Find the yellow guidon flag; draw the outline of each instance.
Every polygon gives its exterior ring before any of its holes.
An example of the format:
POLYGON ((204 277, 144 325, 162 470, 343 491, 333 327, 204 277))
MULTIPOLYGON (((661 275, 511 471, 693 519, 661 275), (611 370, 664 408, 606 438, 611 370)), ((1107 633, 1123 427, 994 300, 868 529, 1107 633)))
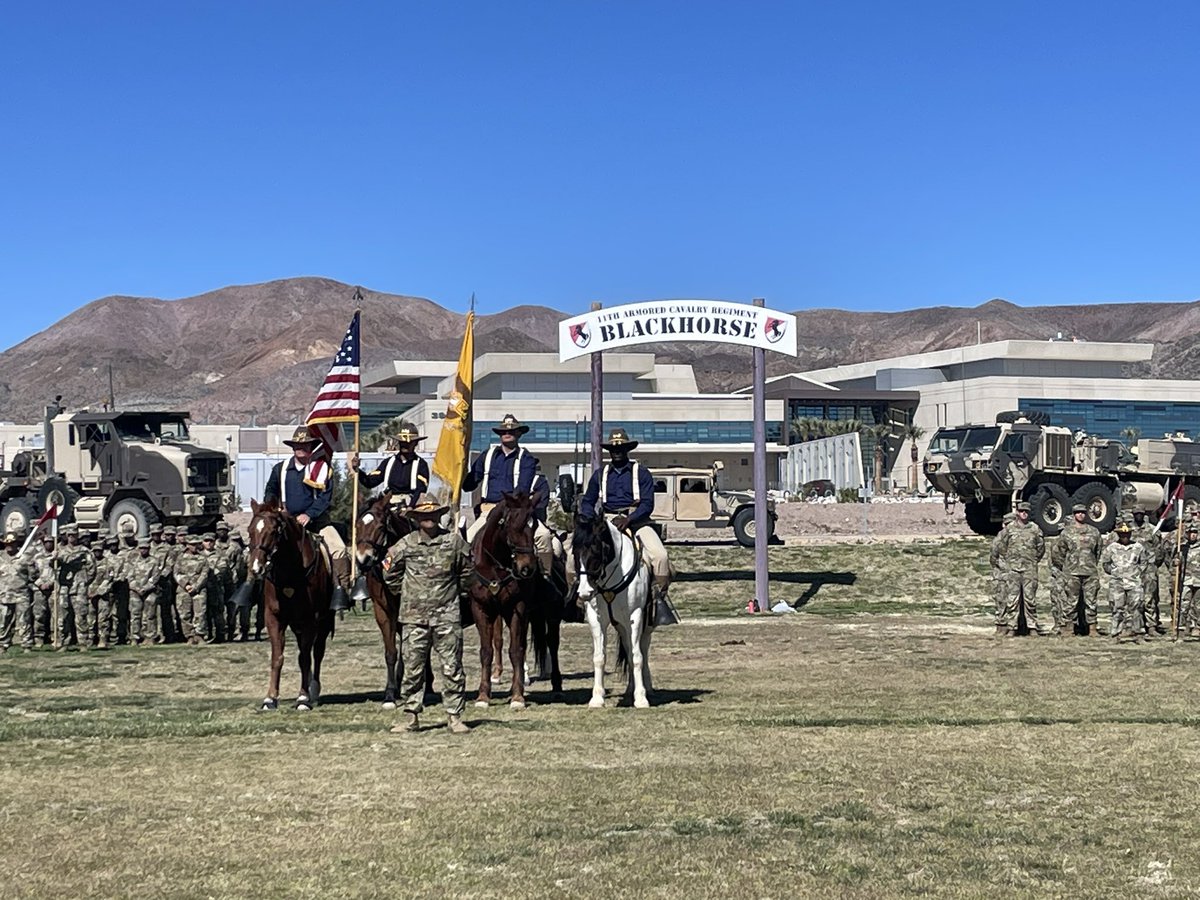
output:
POLYGON ((467 314, 464 337, 457 368, 455 385, 448 398, 448 405, 432 467, 436 488, 453 509, 457 509, 466 468, 471 438, 471 420, 470 415, 473 384, 474 343, 473 338, 474 311, 467 314))

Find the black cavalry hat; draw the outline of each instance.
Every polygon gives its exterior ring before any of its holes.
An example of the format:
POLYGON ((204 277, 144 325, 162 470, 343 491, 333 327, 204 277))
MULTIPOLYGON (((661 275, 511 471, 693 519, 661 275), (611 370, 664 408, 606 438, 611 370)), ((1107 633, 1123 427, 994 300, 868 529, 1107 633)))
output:
POLYGON ((618 427, 612 429, 607 442, 601 442, 601 448, 611 451, 615 449, 630 451, 634 449, 639 445, 638 441, 630 439, 627 433, 623 428, 618 427))
POLYGON ((502 434, 508 432, 513 432, 522 435, 530 431, 529 426, 523 424, 513 415, 510 413, 505 415, 499 425, 495 426, 492 430, 497 434, 502 434))

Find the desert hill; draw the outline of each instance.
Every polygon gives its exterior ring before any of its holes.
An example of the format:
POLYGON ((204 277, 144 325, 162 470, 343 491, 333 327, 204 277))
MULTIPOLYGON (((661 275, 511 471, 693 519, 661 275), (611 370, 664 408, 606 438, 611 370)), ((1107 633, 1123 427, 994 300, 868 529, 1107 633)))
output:
MULTIPOLYGON (((101 403, 108 395, 107 367, 111 363, 120 406, 189 408, 198 422, 290 422, 305 414, 354 309, 353 287, 328 279, 307 277, 225 288, 177 301, 114 296, 93 301, 48 328, 0 354, 0 420, 37 421, 45 401, 60 393, 73 406, 101 403)), ((1001 299, 972 308, 937 307, 890 313, 864 313, 822 308, 798 311, 799 359, 768 357, 772 374, 975 343, 978 328, 983 340, 1046 339, 1059 332, 1087 341, 1153 341, 1156 355, 1149 374, 1160 377, 1194 377, 1200 370, 1200 303, 1128 303, 1087 306, 1020 307, 1001 299)), ((465 318, 426 299, 364 290, 363 367, 393 359, 456 359, 465 318)), ((557 322, 568 313, 537 306, 520 306, 477 319, 476 351, 551 352, 557 348, 557 322)), ((699 343, 655 346, 661 360, 693 364, 702 391, 725 391, 749 382, 750 354, 699 343)))

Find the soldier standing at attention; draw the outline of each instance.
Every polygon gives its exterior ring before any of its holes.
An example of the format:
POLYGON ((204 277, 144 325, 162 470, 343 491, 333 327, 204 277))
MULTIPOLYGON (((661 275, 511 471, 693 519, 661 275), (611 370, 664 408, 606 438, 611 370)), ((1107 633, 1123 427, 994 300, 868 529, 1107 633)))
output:
POLYGON ((32 560, 19 555, 22 537, 17 532, 9 532, 3 535, 4 552, 0 554, 0 653, 5 653, 12 644, 15 630, 19 627, 19 638, 22 648, 29 650, 33 648, 33 635, 30 618, 27 614, 31 604, 36 574, 36 567, 32 560))
POLYGON ((207 617, 207 589, 210 576, 210 569, 207 556, 201 552, 201 537, 190 534, 184 546, 184 551, 176 560, 174 566, 174 579, 177 587, 176 602, 180 618, 183 637, 189 644, 198 645, 210 640, 207 617))
MULTIPOLYGON (((464 478, 462 489, 470 492, 479 486, 482 500, 475 510, 475 520, 466 531, 467 543, 473 543, 486 521, 489 512, 503 497, 503 493, 520 493, 531 496, 539 465, 539 460, 519 445, 520 437, 529 431, 529 426, 522 424, 511 414, 506 414, 500 424, 492 429, 500 438, 500 445, 493 445, 475 459, 464 478)), ((550 532, 542 522, 537 522, 534 533, 534 548, 545 578, 551 576, 552 554, 550 532)))
MULTIPOLYGON (((630 461, 629 455, 638 445, 639 441, 631 440, 624 429, 617 427, 610 432, 609 440, 601 445, 610 455, 610 463, 593 473, 580 504, 581 516, 592 517, 599 508, 618 529, 633 534, 642 542, 642 554, 653 573, 653 595, 656 606, 667 605, 667 594, 671 581, 672 571, 666 549, 651 523, 654 500, 654 480, 650 471, 639 463, 630 461)), ((674 619, 674 613, 660 613, 653 609, 648 611, 654 621, 665 623, 674 619)))
MULTIPOLYGON (((246 581, 248 573, 248 554, 245 547, 245 540, 239 531, 231 534, 230 548, 230 564, 235 591, 246 581)), ((249 606, 238 611, 239 640, 243 642, 249 640, 251 607, 256 608, 256 640, 260 638, 264 623, 261 591, 256 590, 252 594, 249 606)))
POLYGON ((79 650, 87 650, 92 644, 92 620, 88 590, 95 564, 92 555, 80 541, 77 524, 71 523, 60 528, 66 542, 58 547, 57 568, 59 603, 59 650, 65 649, 69 644, 73 629, 79 650))
POLYGON ((47 534, 43 538, 39 549, 33 556, 33 562, 36 568, 36 574, 32 604, 33 647, 40 648, 53 640, 50 632, 51 618, 51 605, 54 601, 55 586, 57 578, 56 567, 55 541, 53 535, 47 534))
POLYGON ((1147 561, 1144 546, 1131 540, 1132 528, 1128 522, 1120 521, 1115 528, 1116 541, 1107 545, 1101 554, 1100 565, 1104 572, 1110 576, 1109 591, 1112 619, 1111 634, 1123 640, 1139 641, 1143 637, 1142 614, 1143 573, 1147 561))
POLYGON ((1023 611, 1029 634, 1038 634, 1036 603, 1038 565, 1045 553, 1045 540, 1038 526, 1029 521, 1030 503, 1021 500, 1016 506, 1016 519, 1000 534, 998 559, 1008 572, 1007 589, 1000 633, 1003 636, 1014 636, 1017 632, 1020 616, 1023 611))
POLYGON ((1100 636, 1098 622, 1099 566, 1102 544, 1100 532, 1087 521, 1087 506, 1077 503, 1072 507, 1073 521, 1067 524, 1057 541, 1062 545, 1063 599, 1063 622, 1068 629, 1059 633, 1068 635, 1073 631, 1078 619, 1078 608, 1081 596, 1088 636, 1100 636))
POLYGON ((273 502, 297 519, 307 531, 319 534, 330 553, 335 583, 334 594, 343 594, 336 606, 348 608, 350 560, 343 540, 332 522, 329 509, 333 496, 333 484, 328 481, 323 484, 310 484, 307 480, 307 468, 320 441, 311 436, 306 426, 300 426, 294 433, 292 439, 282 442, 293 449, 293 457, 276 464, 268 477, 264 491, 264 502, 273 502))
POLYGON ((164 584, 161 592, 160 607, 162 619, 162 632, 165 643, 184 639, 176 601, 178 591, 174 576, 175 563, 184 551, 184 542, 187 536, 186 528, 182 526, 166 526, 163 530, 163 572, 164 584))
POLYGON ((1147 634, 1153 632, 1159 635, 1166 634, 1167 629, 1162 625, 1160 611, 1160 599, 1159 568, 1165 557, 1164 543, 1158 530, 1147 522, 1144 510, 1134 510, 1133 517, 1132 539, 1141 544, 1146 552, 1146 567, 1143 580, 1143 618, 1147 634))
POLYGON ((106 554, 104 541, 96 540, 91 548, 94 564, 92 574, 88 586, 88 595, 95 621, 98 640, 96 646, 100 649, 107 649, 114 638, 116 612, 113 600, 112 588, 119 564, 115 558, 106 554))
POLYGON ((1002 528, 992 540, 990 552, 990 564, 993 581, 993 592, 994 614, 996 625, 996 635, 1005 636, 1007 632, 1007 627, 1004 623, 1004 611, 1008 588, 1007 584, 1008 573, 1000 557, 1000 547, 1001 537, 1015 518, 1015 513, 1010 512, 1005 514, 1002 521, 1002 528))
POLYGON ((418 717, 423 708, 426 664, 432 651, 441 663, 443 701, 448 717, 449 730, 455 734, 467 733, 470 729, 463 721, 465 678, 462 659, 463 641, 459 601, 462 574, 466 567, 468 546, 459 533, 441 528, 441 518, 449 509, 423 494, 408 512, 418 528, 393 544, 382 564, 385 585, 401 597, 399 619, 402 626, 403 681, 401 691, 405 720, 391 729, 394 733, 419 731, 418 717))
POLYGON ((1186 540, 1181 542, 1177 557, 1174 544, 1169 545, 1168 568, 1172 578, 1172 590, 1178 583, 1178 631, 1185 632, 1188 640, 1200 639, 1200 524, 1190 520, 1186 527, 1186 540))
POLYGON ((398 433, 389 438, 388 449, 396 450, 393 456, 368 473, 361 471, 359 453, 350 453, 348 460, 349 468, 356 472, 360 485, 370 491, 382 486, 384 491, 391 491, 391 503, 408 507, 414 505, 419 495, 428 489, 430 474, 428 463, 417 454, 417 443, 425 439, 413 423, 402 420, 398 433))
POLYGON ((224 630, 227 640, 231 642, 237 639, 239 632, 239 620, 238 611, 232 602, 232 594, 240 582, 235 581, 236 557, 240 557, 240 551, 230 542, 230 526, 222 520, 215 527, 216 536, 215 549, 221 558, 223 567, 223 591, 224 601, 222 613, 224 617, 224 630))
POLYGON ((201 551, 208 561, 209 573, 206 592, 207 600, 208 643, 221 642, 231 639, 226 631, 225 608, 225 588, 227 577, 227 560, 224 553, 216 548, 216 536, 214 532, 206 532, 201 537, 201 551))
POLYGON ((158 595, 162 579, 162 557, 152 553, 152 540, 148 537, 137 540, 137 554, 125 562, 125 570, 130 596, 130 628, 131 642, 137 646, 161 643, 158 625, 158 595))
POLYGON ((125 571, 128 562, 136 552, 136 532, 131 529, 122 532, 123 536, 119 541, 116 535, 109 535, 104 542, 106 553, 105 557, 112 571, 111 599, 112 607, 112 634, 115 643, 124 643, 129 641, 130 627, 128 585, 125 571))

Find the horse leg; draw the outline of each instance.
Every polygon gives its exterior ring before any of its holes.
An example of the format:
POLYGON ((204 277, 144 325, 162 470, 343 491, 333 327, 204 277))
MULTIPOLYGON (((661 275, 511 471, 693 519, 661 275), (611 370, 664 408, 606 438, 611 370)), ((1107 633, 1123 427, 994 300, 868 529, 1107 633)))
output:
POLYGON ((643 667, 645 660, 643 641, 645 625, 646 606, 640 606, 630 609, 629 646, 630 653, 629 668, 634 708, 649 708, 644 679, 643 667))
POLYGON ((478 601, 471 599, 472 611, 476 626, 480 644, 480 686, 475 706, 486 708, 489 704, 491 697, 491 685, 490 676, 494 653, 492 642, 493 623, 488 620, 486 612, 478 601))
POLYGON ((312 673, 309 683, 309 694, 313 707, 318 703, 321 691, 320 677, 323 658, 326 650, 326 644, 329 632, 323 624, 319 624, 317 630, 313 646, 313 662, 312 673))
POLYGON ((559 655, 561 619, 557 614, 551 614, 546 621, 546 646, 551 668, 550 675, 553 694, 561 694, 563 689, 563 682, 559 664, 559 655))
POLYGON ((604 672, 606 649, 605 645, 608 614, 606 605, 603 600, 592 598, 586 602, 586 617, 593 637, 593 658, 594 678, 592 696, 588 703, 590 708, 603 708, 605 694, 604 687, 604 672))
POLYGON ((395 709, 396 693, 398 685, 397 663, 398 657, 396 640, 397 634, 397 623, 388 610, 386 601, 378 598, 373 601, 374 616, 381 635, 387 672, 384 698, 382 708, 388 710, 395 709))
POLYGON ((308 688, 312 672, 312 653, 314 638, 313 634, 303 629, 297 630, 293 628, 298 644, 297 660, 300 671, 300 688, 295 706, 298 711, 310 711, 312 707, 312 700, 308 693, 308 688))
POLYGON ((277 709, 285 640, 285 632, 276 614, 266 615, 266 623, 271 650, 268 691, 261 707, 263 711, 277 709))
POLYGON ((490 676, 492 684, 500 684, 502 680, 503 669, 502 665, 503 655, 503 633, 504 621, 502 617, 497 615, 492 624, 492 631, 490 638, 492 653, 492 668, 490 676))
POLYGON ((509 629, 510 646, 509 651, 512 670, 512 682, 510 707, 514 709, 525 709, 524 681, 527 632, 525 604, 519 601, 514 604, 507 617, 507 622, 509 629))

